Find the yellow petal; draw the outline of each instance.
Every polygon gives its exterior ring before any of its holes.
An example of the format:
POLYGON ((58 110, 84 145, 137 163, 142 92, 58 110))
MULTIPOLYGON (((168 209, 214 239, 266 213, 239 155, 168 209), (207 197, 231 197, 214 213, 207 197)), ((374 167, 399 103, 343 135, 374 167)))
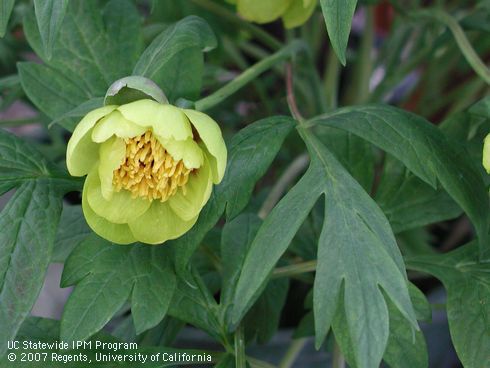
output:
POLYGON ((121 138, 131 138, 146 133, 147 128, 141 126, 133 123, 125 118, 117 109, 101 119, 94 127, 92 133, 92 140, 95 142, 100 143, 105 141, 114 135, 121 138))
POLYGON ((111 200, 114 191, 113 184, 113 172, 124 163, 126 154, 126 145, 121 138, 113 137, 107 141, 100 144, 99 153, 100 160, 99 161, 98 172, 101 184, 101 192, 104 199, 111 200))
POLYGON ((195 169, 201 167, 203 163, 204 157, 202 150, 196 142, 191 138, 184 141, 168 140, 158 137, 157 138, 158 140, 175 161, 183 160, 185 167, 189 169, 195 169))
POLYGON ((140 100, 127 104, 118 107, 118 109, 126 119, 142 127, 151 128, 155 135, 159 136, 165 139, 184 140, 192 137, 191 125, 186 117, 179 108, 168 104, 161 104, 152 100, 147 99, 140 100))
POLYGON ((114 110, 118 106, 106 106, 94 110, 88 113, 80 122, 76 127, 68 143, 66 159, 67 167, 71 175, 76 176, 82 176, 88 174, 97 160, 98 158, 98 153, 97 144, 92 141, 91 136, 91 131, 93 127, 100 119, 114 110))
POLYGON ((214 157, 210 159, 213 181, 216 185, 222 180, 226 168, 227 160, 227 150, 219 125, 211 118, 207 115, 201 112, 193 110, 184 110, 185 113, 198 133, 208 152, 214 157))
POLYGON ((151 207, 141 216, 136 219, 129 222, 129 226, 135 238, 139 241, 150 244, 159 244, 172 239, 178 238, 190 229, 194 225, 197 220, 197 216, 189 221, 186 221, 180 218, 171 208, 167 202, 153 201, 151 207))
POLYGON ((286 28, 290 29, 291 28, 297 27, 303 24, 310 18, 313 13, 315 9, 317 4, 316 0, 315 1, 297 0, 293 0, 293 1, 287 11, 283 14, 282 19, 284 24, 286 28))
POLYGON ((288 8, 292 0, 237 0, 237 8, 238 12, 241 16, 247 20, 252 21, 258 23, 266 23, 271 22, 275 20, 281 16, 288 8))
POLYGON ((189 220, 197 216, 210 197, 212 190, 212 177, 209 163, 206 160, 203 166, 189 175, 189 179, 184 189, 180 187, 176 194, 170 197, 168 201, 172 209, 178 216, 184 220, 189 220))
MULTIPOLYGON (((82 196, 82 207, 85 219, 92 230, 100 236, 105 239, 118 244, 128 244, 136 242, 136 241, 127 224, 115 224, 98 215, 91 209, 87 199, 87 191, 85 187, 82 196)), ((88 185, 86 181, 85 186, 88 185)))
POLYGON ((487 172, 488 173, 490 174, 490 134, 488 135, 487 135, 484 141, 483 154, 483 165, 487 172))
POLYGON ((90 172, 86 179, 84 190, 86 193, 88 202, 92 210, 98 215, 113 223, 120 224, 124 224, 140 216, 147 211, 151 204, 149 200, 138 197, 133 198, 130 192, 124 189, 119 192, 113 191, 111 200, 107 200, 103 197, 101 189, 101 183, 97 171, 95 170, 90 172))

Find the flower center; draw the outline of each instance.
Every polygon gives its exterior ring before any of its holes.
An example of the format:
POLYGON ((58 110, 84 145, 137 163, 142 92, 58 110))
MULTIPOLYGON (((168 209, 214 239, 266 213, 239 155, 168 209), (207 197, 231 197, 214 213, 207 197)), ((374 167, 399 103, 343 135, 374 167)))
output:
POLYGON ((182 160, 176 161, 172 157, 151 133, 152 132, 148 131, 144 134, 133 138, 125 138, 126 148, 126 157, 124 162, 118 169, 114 170, 113 177, 113 185, 118 192, 122 189, 128 190, 132 192, 133 198, 138 197, 144 197, 151 201, 157 199, 163 202, 176 193, 179 187, 182 187, 185 195, 185 186, 188 180, 191 170, 186 168, 182 160))

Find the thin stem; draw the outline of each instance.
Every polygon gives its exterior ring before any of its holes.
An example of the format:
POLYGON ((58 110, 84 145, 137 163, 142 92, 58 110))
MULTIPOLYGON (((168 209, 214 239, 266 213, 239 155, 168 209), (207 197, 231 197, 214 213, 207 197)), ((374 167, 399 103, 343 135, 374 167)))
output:
POLYGON ((293 78, 293 73, 291 63, 286 64, 286 78, 287 96, 287 100, 288 104, 291 114, 298 122, 302 122, 304 119, 299 110, 296 101, 294 93, 293 78))
POLYGON ((337 342, 336 341, 333 348, 332 367, 333 368, 345 368, 346 366, 345 358, 344 358, 337 342))
POLYGON ((469 41, 461 27, 454 17, 439 9, 418 11, 411 14, 414 18, 423 17, 429 18, 437 21, 447 26, 452 33, 460 49, 467 61, 473 69, 486 83, 490 84, 490 70, 479 57, 469 41))
POLYGON ((210 95, 200 100, 196 101, 195 106, 196 109, 202 111, 207 110, 218 104, 225 99, 253 80, 258 76, 267 70, 275 66, 277 63, 290 57, 304 48, 303 42, 295 40, 279 51, 253 65, 236 78, 210 95))
POLYGON ((37 123, 41 120, 40 119, 39 117, 34 117, 30 118, 16 119, 4 120, 0 120, 0 127, 8 127, 21 126, 29 124, 37 123))
POLYGON ((324 83, 326 98, 328 105, 329 109, 334 109, 338 107, 338 93, 339 81, 341 66, 340 62, 332 47, 329 51, 326 68, 325 72, 324 83))
POLYGON ((267 362, 248 356, 247 355, 247 360, 250 364, 252 368, 275 368, 275 366, 267 362))
POLYGON ((235 332, 235 358, 236 368, 246 368, 245 342, 243 326, 241 325, 240 324, 235 332))
POLYGON ((262 206, 258 213, 258 216, 263 219, 267 216, 277 203, 285 192, 290 184, 305 170, 308 165, 309 161, 309 156, 306 154, 302 154, 295 159, 289 166, 282 175, 272 189, 262 206))
MULTIPOLYGON (((227 52, 229 56, 236 64, 241 70, 246 70, 250 66, 245 59, 239 49, 233 41, 227 37, 223 37, 223 47, 227 52)), ((265 107, 269 116, 273 114, 273 109, 269 100, 266 89, 259 79, 255 79, 252 83, 262 103, 265 107)))
POLYGON ((366 22, 360 45, 358 57, 356 61, 355 69, 352 83, 348 92, 347 99, 347 104, 357 104, 366 102, 369 96, 369 85, 373 67, 372 53, 372 49, 374 41, 374 11, 373 7, 366 7, 366 22))
POLYGON ((317 263, 316 259, 312 261, 308 261, 295 264, 276 268, 272 274, 272 278, 290 277, 296 275, 310 272, 314 272, 316 269, 317 263))
POLYGON ((236 24, 242 28, 248 31, 255 37, 263 43, 269 47, 274 50, 279 50, 282 46, 281 42, 271 35, 257 26, 240 18, 233 12, 220 5, 216 2, 209 0, 190 0, 195 4, 217 15, 221 18, 227 20, 232 23, 236 24))
POLYGON ((303 349, 308 339, 304 338, 299 338, 301 339, 294 339, 283 357, 279 365, 279 368, 291 368, 299 355, 303 349))

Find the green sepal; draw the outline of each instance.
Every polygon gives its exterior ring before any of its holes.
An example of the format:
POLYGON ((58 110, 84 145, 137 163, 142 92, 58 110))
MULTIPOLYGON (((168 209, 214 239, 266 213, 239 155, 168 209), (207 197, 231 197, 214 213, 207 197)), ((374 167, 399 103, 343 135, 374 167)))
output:
POLYGON ((162 104, 168 104, 168 99, 162 90, 150 79, 140 76, 129 76, 115 81, 109 88, 106 93, 104 100, 104 105, 123 105, 132 102, 144 99, 151 99, 162 104))

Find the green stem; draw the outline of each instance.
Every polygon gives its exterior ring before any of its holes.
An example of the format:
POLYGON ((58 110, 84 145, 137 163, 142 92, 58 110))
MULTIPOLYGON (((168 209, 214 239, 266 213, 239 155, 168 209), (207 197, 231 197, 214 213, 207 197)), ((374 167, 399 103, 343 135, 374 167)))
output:
MULTIPOLYGON (((222 41, 224 49, 226 50, 229 56, 236 64, 241 70, 246 70, 250 66, 247 62, 238 48, 235 43, 230 39, 226 37, 223 37, 222 41)), ((255 79, 252 83, 255 89, 260 100, 265 107, 268 115, 273 115, 273 109, 269 100, 266 89, 259 79, 255 79)))
POLYGON ((330 48, 327 60, 327 63, 325 72, 324 83, 326 98, 329 109, 334 109, 338 107, 338 93, 339 81, 341 66, 340 62, 332 47, 330 48))
POLYGON ((235 24, 248 31, 255 37, 269 47, 274 50, 280 49, 282 45, 281 42, 259 27, 238 17, 234 12, 230 11, 217 3, 217 2, 210 0, 190 0, 195 4, 217 15, 221 18, 235 24))
POLYGON ((336 341, 333 348, 332 367, 333 368, 345 368, 346 366, 345 358, 344 358, 337 342, 336 341))
POLYGON ((317 263, 316 259, 312 261, 308 261, 295 264, 276 268, 272 274, 272 278, 289 277, 309 272, 314 272, 316 269, 317 263))
POLYGON ((296 39, 282 49, 252 66, 236 78, 223 87, 219 89, 210 95, 200 100, 196 101, 195 106, 196 109, 202 111, 207 110, 218 104, 225 99, 253 80, 258 76, 267 70, 275 66, 277 63, 290 57, 304 48, 304 43, 296 39))
POLYGON ((21 126, 29 124, 37 123, 41 120, 40 119, 39 117, 35 117, 31 118, 18 119, 4 120, 0 120, 0 127, 10 127, 21 126))
POLYGON ((423 10, 412 13, 411 16, 415 18, 423 17, 435 20, 443 24, 449 28, 453 35, 460 49, 467 61, 473 69, 486 83, 490 84, 490 70, 479 57, 478 55, 471 45, 463 30, 454 17, 439 9, 433 9, 429 10, 423 10))
POLYGON ((299 355, 303 349, 308 339, 304 338, 299 338, 301 339, 296 339, 292 341, 292 342, 281 361, 279 365, 279 368, 291 368, 299 355))
POLYGON ((291 183, 305 170, 308 165, 309 161, 309 156, 306 154, 302 154, 295 159, 284 172, 272 189, 267 197, 258 213, 258 216, 263 219, 267 216, 277 203, 283 195, 291 183))
POLYGON ((365 28, 363 33, 359 50, 359 54, 356 63, 353 82, 350 87, 347 97, 347 104, 358 104, 366 102, 369 96, 369 83, 373 68, 372 51, 374 40, 374 11, 373 7, 366 7, 366 21, 365 28))
POLYGON ((247 360, 250 364, 252 368, 276 368, 272 364, 259 360, 255 358, 247 356, 247 360))
POLYGON ((245 342, 244 337, 244 333, 243 326, 241 325, 240 324, 235 332, 235 358, 236 368, 246 368, 245 342))

